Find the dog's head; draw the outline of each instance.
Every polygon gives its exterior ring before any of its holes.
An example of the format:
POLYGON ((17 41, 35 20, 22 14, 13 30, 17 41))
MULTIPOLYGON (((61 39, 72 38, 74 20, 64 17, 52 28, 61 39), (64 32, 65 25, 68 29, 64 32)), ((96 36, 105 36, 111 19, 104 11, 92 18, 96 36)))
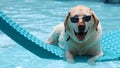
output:
POLYGON ((96 31, 98 30, 97 26, 98 26, 99 21, 97 17, 93 11, 89 8, 84 6, 77 6, 73 8, 72 8, 68 14, 66 18, 64 23, 65 27, 65 30, 70 30, 68 31, 72 33, 70 34, 74 34, 75 37, 76 35, 76 37, 79 41, 83 41, 86 37, 87 34, 90 29, 94 28, 95 32, 96 31))

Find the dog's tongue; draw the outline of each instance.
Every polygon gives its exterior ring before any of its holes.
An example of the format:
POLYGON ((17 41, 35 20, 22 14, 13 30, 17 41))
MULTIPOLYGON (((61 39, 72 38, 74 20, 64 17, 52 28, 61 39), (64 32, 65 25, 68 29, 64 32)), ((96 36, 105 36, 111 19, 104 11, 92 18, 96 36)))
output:
POLYGON ((85 36, 85 33, 83 32, 81 32, 76 35, 77 37, 80 41, 84 40, 85 36))

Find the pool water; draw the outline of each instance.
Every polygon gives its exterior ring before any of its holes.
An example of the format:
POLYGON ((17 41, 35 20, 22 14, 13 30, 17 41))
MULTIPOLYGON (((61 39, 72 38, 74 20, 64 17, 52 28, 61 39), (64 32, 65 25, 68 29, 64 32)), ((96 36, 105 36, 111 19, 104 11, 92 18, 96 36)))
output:
MULTIPOLYGON (((103 28, 103 34, 116 30, 120 29, 120 4, 105 4, 101 1, 103 0, 17 0, 3 0, 5 1, 0 1, 0 9, 16 22, 32 34, 36 36, 38 38, 43 41, 45 41, 55 25, 64 21, 66 15, 71 8, 77 5, 84 5, 89 7, 94 10, 97 15, 99 18, 103 28)), ((120 68, 120 60, 118 60, 114 61, 114 60, 102 62, 96 62, 98 63, 94 66, 89 65, 85 62, 78 62, 74 64, 67 63, 67 62, 61 59, 61 60, 42 58, 38 57, 22 47, 7 36, 1 31, 0 32, 0 68, 74 68, 97 68, 120 68)))

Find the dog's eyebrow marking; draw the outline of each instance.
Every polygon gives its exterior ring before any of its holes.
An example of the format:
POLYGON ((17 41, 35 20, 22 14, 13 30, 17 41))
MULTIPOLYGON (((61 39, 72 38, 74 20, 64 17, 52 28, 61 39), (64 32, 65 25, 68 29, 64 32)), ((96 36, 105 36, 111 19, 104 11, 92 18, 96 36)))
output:
POLYGON ((74 17, 78 17, 77 13, 76 15, 72 16, 74 17))

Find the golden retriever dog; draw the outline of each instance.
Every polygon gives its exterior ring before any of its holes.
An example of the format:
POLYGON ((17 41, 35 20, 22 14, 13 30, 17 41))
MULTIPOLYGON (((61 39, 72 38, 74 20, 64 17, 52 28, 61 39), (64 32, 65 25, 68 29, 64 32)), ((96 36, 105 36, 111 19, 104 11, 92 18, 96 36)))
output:
POLYGON ((102 49, 100 45, 100 40, 102 32, 101 25, 95 13, 89 8, 85 6, 77 6, 73 8, 68 12, 68 13, 64 22, 65 23, 61 23, 55 26, 54 30, 51 33, 48 39, 47 38, 47 43, 52 44, 58 44, 60 48, 65 49, 66 56, 66 60, 69 62, 75 62, 74 60, 74 56, 79 55, 92 55, 93 57, 87 60, 89 61, 86 61, 90 64, 95 64, 95 60, 99 57, 103 55, 102 49))

